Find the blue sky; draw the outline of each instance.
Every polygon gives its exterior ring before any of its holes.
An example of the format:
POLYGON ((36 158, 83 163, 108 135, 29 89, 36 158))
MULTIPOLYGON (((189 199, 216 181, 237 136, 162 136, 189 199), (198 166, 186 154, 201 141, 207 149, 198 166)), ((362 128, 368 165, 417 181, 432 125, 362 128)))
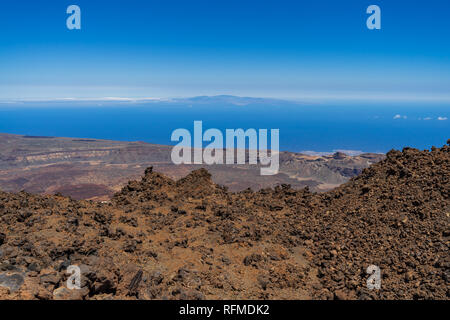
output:
POLYGON ((102 97, 173 97, 222 94, 299 99, 364 99, 450 101, 450 2, 445 0, 410 1, 354 0, 275 1, 215 0, 154 1, 41 0, 37 1, 2 1, 0 5, 0 100, 17 99, 97 98, 102 97), (373 3, 379 5, 382 13, 382 29, 370 31, 366 27, 366 8, 373 3), (80 5, 82 15, 82 30, 71 30, 66 29, 66 8, 72 4, 80 5))

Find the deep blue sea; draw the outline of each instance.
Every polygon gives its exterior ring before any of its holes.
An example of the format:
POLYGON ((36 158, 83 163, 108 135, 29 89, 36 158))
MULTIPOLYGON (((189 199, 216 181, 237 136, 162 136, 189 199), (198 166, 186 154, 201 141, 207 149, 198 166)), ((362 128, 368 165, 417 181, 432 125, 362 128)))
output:
POLYGON ((91 138, 132 141, 143 141, 160 144, 176 144, 170 141, 172 131, 178 128, 184 128, 193 131, 193 120, 203 120, 203 130, 210 128, 226 129, 247 128, 262 129, 280 129, 280 149, 295 152, 309 150, 324 152, 336 150, 354 150, 368 152, 386 152, 393 148, 400 149, 406 145, 426 150, 433 146, 442 146, 450 137, 450 104, 392 104, 380 103, 300 104, 289 103, 283 104, 263 104, 254 103, 242 106, 219 103, 193 104, 164 102, 138 103, 105 103, 79 104, 75 102, 31 103, 0 104, 0 132, 26 135, 91 138))

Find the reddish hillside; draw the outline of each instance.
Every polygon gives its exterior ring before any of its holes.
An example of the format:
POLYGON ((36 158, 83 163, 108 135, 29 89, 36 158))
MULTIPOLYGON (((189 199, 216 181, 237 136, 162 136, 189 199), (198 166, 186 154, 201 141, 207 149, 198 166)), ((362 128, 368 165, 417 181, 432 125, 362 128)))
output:
POLYGON ((157 299, 449 299, 450 173, 450 146, 425 151, 406 148, 402 151, 390 151, 386 159, 366 169, 356 178, 330 192, 317 194, 306 189, 296 190, 287 185, 255 192, 248 190, 234 194, 212 182, 210 174, 205 169, 197 170, 177 182, 148 168, 141 181, 132 181, 108 203, 102 204, 54 196, 38 196, 25 193, 0 193, 0 253, 2 260, 0 267, 0 299, 104 299, 108 298, 157 299), (66 268, 72 264, 80 265, 83 273, 81 290, 65 290, 66 268), (366 285, 368 265, 377 265, 381 270, 381 290, 369 290, 366 285))

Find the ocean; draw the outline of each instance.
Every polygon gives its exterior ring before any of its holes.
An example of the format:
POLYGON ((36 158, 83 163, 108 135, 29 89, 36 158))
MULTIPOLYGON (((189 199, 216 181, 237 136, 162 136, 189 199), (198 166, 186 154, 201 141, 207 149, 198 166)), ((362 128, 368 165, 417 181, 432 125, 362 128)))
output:
POLYGON ((386 152, 393 148, 398 149, 409 146, 421 149, 428 149, 432 146, 442 146, 450 137, 450 104, 416 104, 356 103, 338 103, 332 104, 279 102, 275 103, 262 103, 254 102, 243 105, 229 104, 222 102, 183 102, 158 101, 129 103, 121 102, 48 102, 0 103, 0 132, 27 135, 90 138, 130 141, 142 141, 159 144, 176 144, 169 140, 174 129, 185 128, 192 132, 194 120, 203 120, 203 129, 216 128, 221 130, 242 128, 267 129, 280 129, 280 150, 297 152, 304 151, 331 152, 337 150, 352 150, 358 152, 386 152))

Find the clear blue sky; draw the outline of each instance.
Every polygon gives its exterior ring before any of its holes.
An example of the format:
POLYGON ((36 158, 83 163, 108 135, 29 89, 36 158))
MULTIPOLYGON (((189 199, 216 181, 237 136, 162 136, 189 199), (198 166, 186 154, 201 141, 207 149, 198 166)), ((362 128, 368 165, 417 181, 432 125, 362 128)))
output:
POLYGON ((450 0, 407 1, 395 0, 344 0, 275 1, 213 0, 155 1, 41 0, 37 1, 2 1, 0 5, 0 99, 33 99, 115 97, 170 97, 223 94, 304 99, 309 98, 344 98, 441 99, 450 101, 450 0), (72 4, 80 5, 82 13, 82 30, 72 32, 66 28, 66 7, 72 4), (382 13, 382 30, 369 31, 366 27, 366 8, 372 4, 380 5, 382 13))

